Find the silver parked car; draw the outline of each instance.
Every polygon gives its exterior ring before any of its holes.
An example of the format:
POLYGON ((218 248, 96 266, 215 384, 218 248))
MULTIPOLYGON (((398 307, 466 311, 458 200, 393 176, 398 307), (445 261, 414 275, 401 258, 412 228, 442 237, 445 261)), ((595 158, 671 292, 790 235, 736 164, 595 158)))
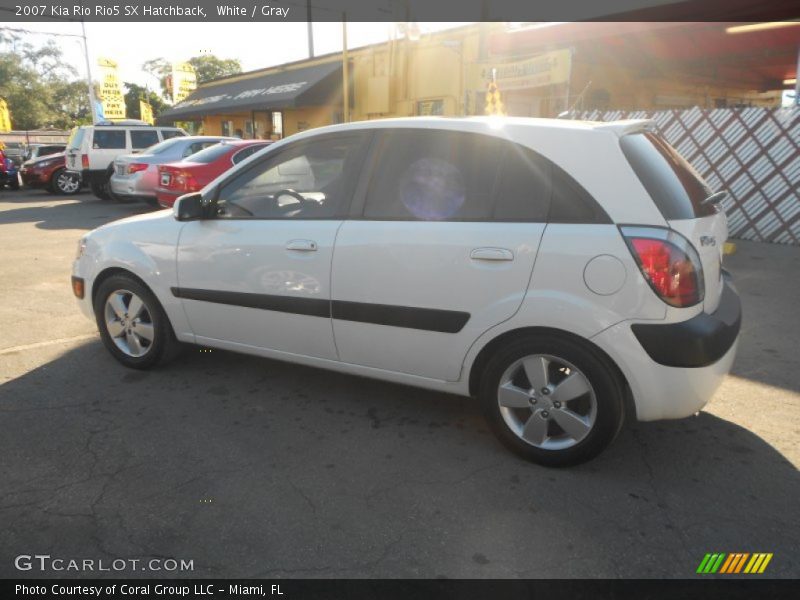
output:
POLYGON ((110 188, 112 195, 120 199, 141 200, 156 206, 156 188, 158 184, 158 165, 178 161, 219 142, 225 140, 232 140, 237 138, 217 136, 183 136, 171 138, 147 148, 140 153, 119 156, 114 160, 113 173, 110 179, 110 188))

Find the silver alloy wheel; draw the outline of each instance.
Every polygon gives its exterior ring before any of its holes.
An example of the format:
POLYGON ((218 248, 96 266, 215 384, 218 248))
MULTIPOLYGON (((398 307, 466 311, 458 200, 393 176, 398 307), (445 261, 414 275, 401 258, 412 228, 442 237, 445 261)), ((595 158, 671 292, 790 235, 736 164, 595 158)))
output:
POLYGON ((109 295, 105 305, 104 314, 107 330, 111 338, 119 349, 128 356, 136 358, 142 357, 152 348, 154 337, 154 327, 151 314, 149 309, 139 296, 127 290, 116 290, 109 295))
POLYGON ((522 358, 511 364, 501 377, 497 393, 497 399, 501 414, 507 426, 523 441, 535 447, 550 450, 561 450, 572 447, 584 439, 596 424, 597 402, 594 390, 586 376, 572 364, 561 358, 544 354, 534 354, 522 358))
POLYGON ((64 171, 61 171, 56 178, 56 186, 63 194, 72 194, 79 190, 80 184, 79 178, 64 171))

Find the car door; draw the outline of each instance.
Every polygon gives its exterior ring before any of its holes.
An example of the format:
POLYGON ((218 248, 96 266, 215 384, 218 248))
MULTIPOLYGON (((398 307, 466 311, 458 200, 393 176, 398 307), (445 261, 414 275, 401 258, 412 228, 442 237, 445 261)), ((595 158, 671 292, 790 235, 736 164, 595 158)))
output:
POLYGON ((329 359, 337 359, 330 321, 330 268, 336 234, 351 198, 364 153, 366 134, 354 133, 319 137, 286 145, 235 172, 219 185, 212 218, 187 223, 181 232, 178 249, 178 286, 173 293, 181 298, 185 311, 198 342, 243 349, 256 348, 329 359))
POLYGON ((457 380, 468 348, 487 329, 511 317, 520 306, 529 283, 539 242, 545 227, 549 201, 548 172, 542 158, 531 151, 495 136, 442 130, 398 129, 382 132, 376 140, 374 158, 360 213, 343 224, 337 238, 332 271, 332 313, 335 339, 341 361, 447 381, 457 380))

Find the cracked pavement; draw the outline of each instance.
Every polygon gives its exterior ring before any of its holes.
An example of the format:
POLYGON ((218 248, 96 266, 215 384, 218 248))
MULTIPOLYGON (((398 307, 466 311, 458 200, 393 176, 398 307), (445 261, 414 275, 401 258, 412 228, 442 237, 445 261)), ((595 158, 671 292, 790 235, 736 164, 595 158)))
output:
MULTIPOLYGON (((691 577, 705 552, 773 552, 767 576, 797 578, 800 572, 796 549, 800 533, 800 446, 800 359, 796 350, 800 327, 795 306, 800 293, 800 248, 738 242, 738 252, 725 260, 743 297, 745 316, 739 353, 733 372, 701 415, 680 421, 628 425, 613 446, 593 462, 567 470, 546 469, 522 462, 495 442, 473 400, 225 352, 190 349, 171 365, 149 372, 127 371, 110 357, 70 296, 69 273, 78 237, 87 229, 147 208, 134 204, 104 203, 85 193, 69 199, 40 192, 0 192, 1 281, 0 306, 0 577, 76 575, 16 571, 12 560, 21 553, 96 559, 167 557, 194 561, 194 571, 168 575, 199 577, 691 577)), ((122 571, 121 576, 157 576, 162 573, 122 571)))

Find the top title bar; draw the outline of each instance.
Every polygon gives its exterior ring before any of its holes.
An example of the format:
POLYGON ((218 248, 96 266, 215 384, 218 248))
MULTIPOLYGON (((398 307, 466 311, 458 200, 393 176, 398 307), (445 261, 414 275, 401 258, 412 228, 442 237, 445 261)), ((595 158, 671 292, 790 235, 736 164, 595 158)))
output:
POLYGON ((605 0, 590 2, 583 0, 561 0, 557 2, 534 0, 210 0, 0 0, 0 21, 71 21, 160 22, 269 21, 273 22, 330 21, 426 22, 487 21, 534 22, 553 21, 714 21, 739 22, 786 20, 800 18, 800 0, 785 0, 781 2, 766 2, 758 0, 605 0))

